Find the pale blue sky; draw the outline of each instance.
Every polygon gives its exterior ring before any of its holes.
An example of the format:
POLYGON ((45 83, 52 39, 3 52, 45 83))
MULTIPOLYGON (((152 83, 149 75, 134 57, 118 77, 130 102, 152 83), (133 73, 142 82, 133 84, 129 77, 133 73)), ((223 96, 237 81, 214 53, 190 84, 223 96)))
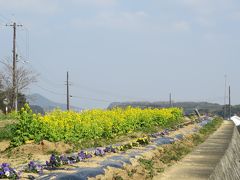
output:
POLYGON ((12 29, 4 26, 7 22, 15 19, 18 23, 22 23, 29 31, 29 41, 26 41, 26 29, 18 28, 18 51, 24 59, 29 59, 30 63, 25 66, 31 66, 40 73, 39 82, 31 87, 25 93, 39 93, 54 101, 65 103, 65 88, 66 71, 69 71, 72 84, 70 88, 72 95, 82 97, 70 99, 72 104, 83 108, 106 107, 110 101, 126 101, 141 100, 158 101, 167 100, 170 91, 175 101, 206 101, 223 103, 224 87, 224 74, 228 75, 228 82, 232 87, 233 104, 240 103, 240 87, 239 78, 240 52, 239 48, 240 38, 240 0, 234 0, 20 0, 0 0, 0 58, 3 59, 11 56, 12 29), (49 92, 40 88, 48 89, 56 94, 49 92), (29 48, 27 48, 26 42, 29 42, 29 48))

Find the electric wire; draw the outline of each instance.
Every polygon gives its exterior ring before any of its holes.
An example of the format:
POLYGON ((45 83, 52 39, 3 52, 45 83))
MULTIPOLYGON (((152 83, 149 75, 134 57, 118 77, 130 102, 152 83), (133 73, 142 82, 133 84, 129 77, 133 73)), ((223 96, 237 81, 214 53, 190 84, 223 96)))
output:
MULTIPOLYGON (((79 89, 84 89, 95 93, 101 95, 105 94, 105 95, 115 98, 120 98, 134 100, 132 99, 137 100, 135 99, 139 100, 141 98, 135 98, 121 95, 111 92, 103 90, 101 90, 89 87, 82 85, 78 85, 80 84, 73 82, 75 83, 71 83, 71 87, 79 89)), ((42 80, 43 81, 48 84, 55 88, 59 88, 63 87, 64 84, 54 82, 45 77, 44 78, 41 74, 40 77, 42 80)), ((33 63, 28 63, 31 67, 31 68, 35 69, 36 72, 38 70, 31 64, 33 63)), ((28 61, 29 61, 28 59, 23 56, 21 56, 23 60, 28 61)))
POLYGON ((91 101, 104 102, 111 103, 114 101, 104 99, 94 98, 79 96, 71 95, 71 97, 72 97, 80 99, 86 99, 91 101))
POLYGON ((43 90, 53 94, 63 96, 64 94, 64 96, 67 94, 57 92, 44 88, 41 86, 37 84, 34 84, 34 85, 43 90))
POLYGON ((10 19, 5 17, 4 15, 0 14, 0 18, 6 23, 10 21, 10 19))
POLYGON ((143 98, 131 97, 127 96, 116 93, 110 92, 105 90, 93 88, 87 86, 81 85, 77 83, 73 82, 75 83, 72 83, 72 86, 75 87, 82 89, 83 89, 94 92, 98 94, 103 94, 116 98, 120 98, 134 100, 139 100, 143 98))
MULTIPOLYGON (((56 88, 56 87, 61 88, 59 87, 63 87, 64 83, 57 83, 52 81, 45 77, 41 74, 39 74, 40 79, 44 82, 56 88)), ((21 52, 19 52, 20 56, 20 59, 24 61, 25 62, 29 62, 25 64, 29 66, 30 66, 30 68, 34 70, 36 72, 38 72, 37 68, 34 67, 30 60, 21 54, 21 52)))
MULTIPOLYGON (((70 97, 81 99, 86 99, 91 101, 104 102, 110 103, 114 101, 104 99, 94 98, 82 96, 70 95, 70 97)), ((63 96, 66 96, 66 94, 57 92, 44 88, 43 87, 36 84, 34 85, 37 86, 39 88, 52 94, 63 96)))

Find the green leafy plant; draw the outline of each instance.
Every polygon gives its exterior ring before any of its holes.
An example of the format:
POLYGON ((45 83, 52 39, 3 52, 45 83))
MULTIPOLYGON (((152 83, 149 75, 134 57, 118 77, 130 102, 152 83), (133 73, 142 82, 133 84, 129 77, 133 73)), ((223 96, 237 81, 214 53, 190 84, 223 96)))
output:
POLYGON ((13 128, 12 133, 13 131, 13 136, 11 142, 11 146, 13 146, 13 147, 21 145, 25 143, 26 141, 33 140, 37 141, 42 139, 42 135, 43 135, 41 132, 42 128, 41 127, 41 122, 38 121, 37 116, 38 115, 33 114, 28 104, 25 104, 23 108, 20 111, 18 117, 18 122, 13 128))

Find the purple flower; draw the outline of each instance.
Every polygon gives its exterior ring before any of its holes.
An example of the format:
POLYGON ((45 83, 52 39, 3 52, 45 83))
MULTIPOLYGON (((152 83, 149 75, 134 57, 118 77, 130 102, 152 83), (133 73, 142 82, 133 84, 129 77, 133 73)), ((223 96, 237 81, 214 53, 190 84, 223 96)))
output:
POLYGON ((9 167, 4 167, 3 170, 5 173, 10 171, 9 167))
POLYGON ((111 146, 109 146, 105 148, 104 151, 105 152, 107 152, 112 153, 110 152, 116 153, 116 149, 111 146))
POLYGON ((94 154, 97 156, 101 156, 105 155, 105 153, 103 149, 102 148, 98 148, 96 149, 94 154))
POLYGON ((83 161, 83 158, 80 156, 77 157, 78 161, 83 161))
POLYGON ((11 166, 7 163, 2 163, 1 167, 4 168, 4 167, 8 167, 11 166))
POLYGON ((50 163, 53 162, 57 161, 56 160, 56 157, 53 153, 50 158, 50 163))
POLYGON ((46 161, 46 165, 53 168, 53 167, 57 167, 61 166, 63 162, 62 162, 61 158, 63 158, 63 156, 60 156, 62 157, 52 154, 49 161, 50 162, 46 161))
POLYGON ((50 166, 50 164, 47 160, 46 162, 46 166, 50 166))
POLYGON ((62 162, 65 158, 65 156, 61 155, 60 158, 60 159, 62 162))
POLYGON ((11 168, 9 164, 7 163, 2 163, 0 167, 0 179, 3 177, 12 178, 10 179, 15 179, 20 177, 18 174, 18 173, 15 169, 11 168))
POLYGON ((31 171, 35 170, 35 166, 36 166, 35 162, 31 161, 30 162, 28 165, 29 171, 31 171))
POLYGON ((41 165, 37 165, 36 164, 35 169, 39 174, 42 174, 43 172, 43 167, 41 165))
POLYGON ((83 159, 82 160, 86 158, 86 153, 84 151, 80 151, 78 154, 79 159, 83 159))
POLYGON ((85 159, 92 158, 92 155, 89 153, 82 151, 81 150, 78 154, 78 156, 77 156, 79 161, 81 161, 85 159))
POLYGON ((66 156, 62 155, 61 157, 60 155, 60 160, 61 162, 59 163, 65 164, 69 164, 69 158, 66 156))
MULTIPOLYGON (((37 164, 33 161, 30 161, 28 165, 28 171, 33 172, 41 173, 43 171, 43 167, 41 165, 37 164)), ((47 161, 46 164, 48 163, 47 161)))
POLYGON ((111 152, 111 147, 106 147, 104 150, 104 152, 111 152))
POLYGON ((91 154, 87 154, 86 157, 87 159, 92 158, 92 155, 91 154))
POLYGON ((115 148, 113 148, 112 147, 111 152, 116 153, 117 152, 115 148))

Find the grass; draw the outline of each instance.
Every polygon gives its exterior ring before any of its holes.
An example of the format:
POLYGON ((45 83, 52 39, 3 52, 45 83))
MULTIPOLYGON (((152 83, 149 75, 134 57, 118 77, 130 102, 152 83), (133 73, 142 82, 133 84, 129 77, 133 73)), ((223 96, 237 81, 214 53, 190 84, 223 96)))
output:
POLYGON ((10 113, 11 114, 6 115, 4 114, 0 114, 0 141, 5 140, 10 140, 12 138, 13 134, 12 128, 14 127, 14 123, 16 122, 16 117, 15 115, 10 113))
POLYGON ((140 164, 147 170, 148 176, 146 177, 152 178, 154 175, 154 164, 153 160, 144 159, 140 158, 142 159, 139 159, 140 164))
POLYGON ((207 137, 208 136, 215 131, 216 131, 221 124, 223 120, 219 118, 214 119, 212 122, 211 122, 207 124, 202 128, 200 129, 199 133, 207 137))
POLYGON ((129 177, 131 177, 138 171, 135 169, 130 170, 132 171, 127 171, 129 177))
POLYGON ((15 120, 16 118, 16 113, 10 113, 6 115, 1 113, 0 114, 0 121, 9 120, 15 120))
POLYGON ((164 149, 164 153, 161 158, 160 161, 164 163, 165 164, 169 164, 173 162, 171 161, 179 161, 183 157, 190 152, 191 152, 192 148, 192 146, 183 141, 183 142, 179 143, 181 142, 176 142, 171 145, 172 146, 168 146, 164 149))
POLYGON ((15 126, 13 124, 9 124, 4 127, 0 127, 0 141, 5 140, 9 140, 13 137, 12 128, 15 126))
POLYGON ((55 149, 56 150, 51 150, 46 153, 50 155, 51 154, 60 155, 60 153, 55 149))
POLYGON ((123 178, 122 177, 118 175, 114 175, 113 180, 123 180, 123 178))

